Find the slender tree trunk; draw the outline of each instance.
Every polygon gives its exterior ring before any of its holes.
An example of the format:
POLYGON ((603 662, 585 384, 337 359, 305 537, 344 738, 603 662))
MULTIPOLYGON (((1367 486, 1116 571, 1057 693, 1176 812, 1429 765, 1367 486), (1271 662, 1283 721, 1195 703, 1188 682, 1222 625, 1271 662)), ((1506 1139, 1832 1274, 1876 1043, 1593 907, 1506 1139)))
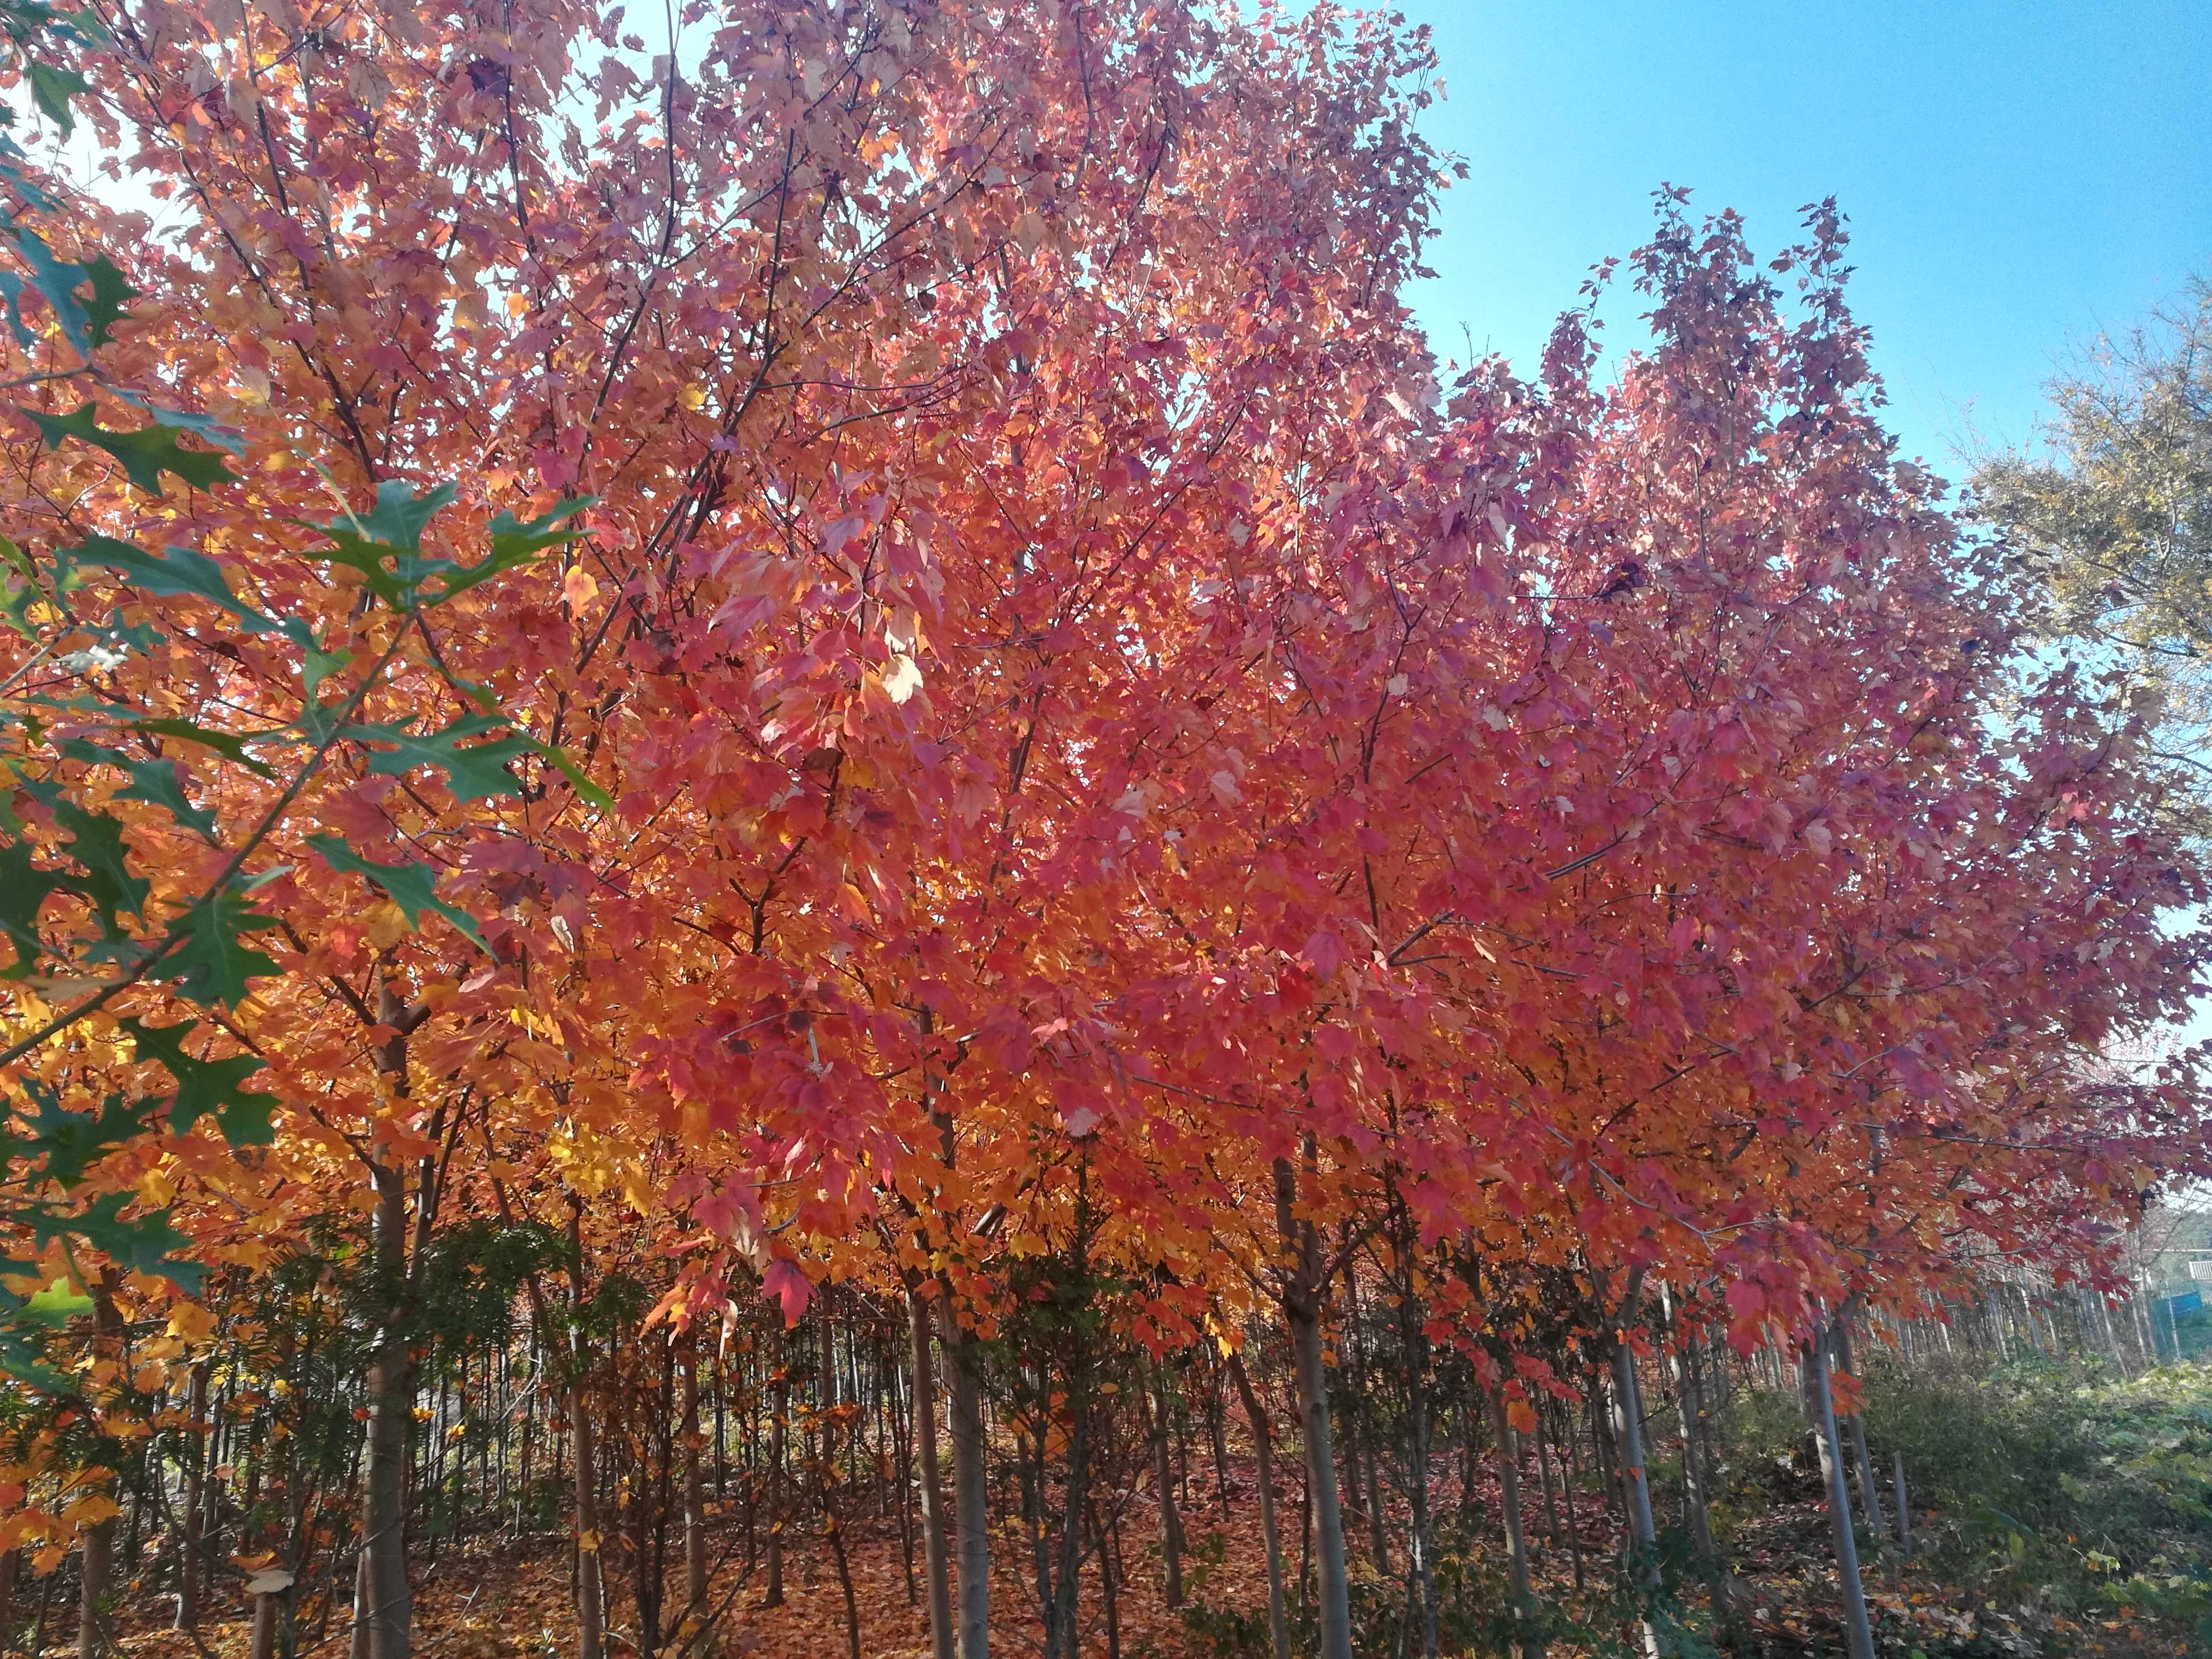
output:
POLYGON ((1711 1527, 1705 1472, 1699 1430, 1705 1413, 1700 1376, 1693 1358, 1670 1352, 1669 1362, 1674 1374, 1683 1462, 1685 1507, 1692 1541, 1716 1612, 1725 1613, 1733 1601, 1728 1575, 1711 1527))
POLYGON ((699 1402, 697 1340, 696 1331, 687 1331, 683 1342, 682 1413, 684 1437, 682 1470, 686 1580, 686 1601, 681 1623, 693 1628, 708 1616, 708 1575, 706 1507, 701 1452, 702 1437, 699 1402))
POLYGON ((1850 1659, 1875 1659, 1875 1650, 1860 1571, 1828 1376, 1828 1358, 1825 1342, 1817 1339, 1805 1351, 1802 1364, 1807 1381, 1807 1392, 1814 1409, 1816 1428, 1826 1450, 1826 1490, 1842 1592, 1850 1659))
POLYGON ((1613 1358, 1616 1429, 1622 1466, 1623 1494, 1627 1510, 1632 1577, 1645 1613, 1643 1623, 1643 1643, 1650 1659, 1658 1659, 1660 1650, 1656 1630, 1648 1611, 1659 1592, 1656 1530, 1650 1499, 1641 1425, 1641 1404, 1632 1346, 1625 1338, 1615 1344, 1613 1358))
POLYGON ((1559 1513, 1556 1495, 1557 1478, 1554 1474, 1547 1430, 1540 1410, 1538 1430, 1534 1436, 1541 1489, 1546 1509, 1547 1562, 1555 1562, 1555 1553, 1561 1542, 1559 1513))
POLYGON ((1085 1510, 1089 1528, 1098 1558, 1102 1601, 1107 1629, 1109 1659, 1120 1659, 1121 1650, 1119 1610, 1120 1570, 1118 1558, 1106 1528, 1102 1525, 1095 1499, 1087 1499, 1085 1510))
MULTIPOLYGON (((406 1561, 407 1472, 416 1389, 416 1370, 404 1328, 407 1225, 403 1167, 380 1164, 371 1165, 377 1200, 374 1225, 374 1267, 387 1304, 367 1375, 368 1421, 362 1526, 369 1659, 410 1659, 412 1604, 406 1561)), ((357 1605, 356 1624, 365 1616, 357 1605)))
POLYGON ((597 1483, 598 1463, 595 1429, 584 1378, 580 1374, 571 1383, 568 1403, 573 1444, 573 1486, 578 1558, 576 1595, 580 1659, 603 1659, 605 1645, 604 1581, 599 1553, 603 1544, 599 1516, 597 1483))
POLYGON ((1522 1630, 1519 1645, 1523 1659, 1541 1659, 1545 1644, 1536 1623, 1537 1612, 1521 1499, 1520 1457, 1516 1432, 1507 1419, 1501 1390, 1492 1389, 1486 1395, 1495 1446, 1500 1484, 1504 1525, 1508 1547, 1514 1610, 1522 1630))
MULTIPOLYGON (((1850 1455, 1868 1522, 1875 1538, 1882 1538, 1887 1528, 1869 1452, 1863 1412, 1854 1411, 1848 1418, 1850 1455)), ((1856 1377, 1850 1329, 1856 1303, 1856 1297, 1848 1298, 1834 1321, 1832 1339, 1836 1358, 1840 1369, 1856 1377)))
MULTIPOLYGON (((1048 1632, 1048 1659, 1056 1651, 1064 1659, 1081 1659, 1077 1625, 1083 1511, 1087 1499, 1090 1417, 1086 1361, 1079 1360, 1070 1389, 1071 1425, 1064 1506, 1051 1628, 1048 1632)), ((1041 1459, 1039 1501, 1042 1502, 1042 1466, 1041 1459)))
POLYGON ((1349 1613, 1348 1579, 1321 1335, 1322 1266, 1317 1234, 1311 1220, 1295 1220, 1296 1177, 1287 1159, 1277 1159, 1274 1169, 1279 1227, 1286 1242, 1296 1242, 1297 1265, 1281 1300, 1293 1352, 1295 1384, 1305 1448, 1309 1492, 1319 1563, 1320 1659, 1352 1659, 1349 1613))
POLYGON ((1577 1504, 1580 1480, 1579 1462, 1573 1415, 1563 1407, 1557 1410, 1566 1465, 1562 1472, 1563 1501, 1566 1536, 1576 1590, 1579 1593, 1585 1588, 1586 1577, 1581 1545, 1579 1517, 1577 1504))
POLYGON ((957 1543, 957 1571, 958 1659, 988 1659, 989 1636, 989 1543, 988 1469, 979 1361, 973 1336, 962 1328, 948 1306, 943 1342, 951 1377, 948 1400, 952 1452, 955 1518, 957 1543))
MULTIPOLYGON (((836 1474, 831 1455, 834 1449, 834 1421, 826 1407, 820 1414, 823 1424, 823 1453, 817 1463, 817 1485, 824 1535, 830 1547, 846 1613, 848 1659, 862 1659, 856 1594, 842 1529, 833 1504, 831 1491, 836 1474)), ((826 1358, 831 1345, 825 1311, 823 1344, 826 1358)), ((826 1400, 831 1386, 826 1377, 822 1389, 826 1400)))
POLYGON ((933 1659, 955 1659, 955 1631, 951 1609, 946 1531, 939 1468, 929 1301, 911 1291, 908 1298, 910 1355, 913 1432, 919 1468, 921 1519, 933 1659))
POLYGON ((1268 1586, 1268 1616, 1273 1659, 1291 1659, 1281 1550, 1275 1504, 1270 1418, 1254 1390, 1238 1354, 1227 1355, 1227 1366, 1250 1424, 1257 1460, 1260 1508, 1268 1586))
POLYGON ((178 1520, 179 1544, 177 1607, 173 1628, 197 1636, 201 1613, 200 1581, 205 1476, 210 1448, 205 1426, 212 1360, 203 1359, 192 1366, 188 1384, 186 1404, 188 1443, 192 1455, 185 1470, 183 1495, 178 1520))
POLYGON ((599 1553, 603 1542, 599 1510, 597 1441, 588 1390, 589 1358, 581 1331, 586 1289, 580 1231, 582 1200, 572 1195, 569 1203, 568 1264, 571 1310, 568 1399, 573 1456, 572 1474, 576 1543, 575 1601, 579 1632, 578 1659, 604 1659, 605 1632, 605 1582, 599 1553))
POLYGON ((1164 1565, 1165 1605, 1171 1609, 1181 1607, 1183 1597, 1182 1566, 1182 1532, 1173 1492, 1169 1442, 1170 1413, 1164 1365, 1159 1368, 1152 1394, 1157 1405, 1156 1419, 1152 1436, 1155 1482, 1159 1501, 1159 1523, 1164 1565))
POLYGON ((1893 1494, 1895 1510, 1896 1534, 1902 1559, 1911 1561, 1913 1552, 1910 1508, 1904 1454, 1899 1451, 1894 1454, 1893 1470, 1893 1494))
MULTIPOLYGON (((973 1339, 960 1325, 948 1280, 943 1282, 945 1310, 942 1344, 951 1375, 948 1398, 949 1432, 952 1449, 957 1568, 957 1659, 988 1659, 989 1583, 988 1474, 979 1361, 973 1339)), ((930 1098, 932 1122, 939 1133, 939 1160, 948 1174, 956 1167, 957 1145, 953 1119, 942 1103, 943 1080, 933 1068, 924 1067, 924 1091, 930 1098)), ((933 1029, 933 1016, 926 1006, 919 1018, 925 1035, 933 1029)))
POLYGON ((780 1327, 776 1334, 770 1395, 770 1414, 767 1481, 769 1528, 766 1549, 766 1580, 762 1605, 766 1609, 784 1605, 783 1560, 783 1534, 787 1516, 785 1493, 791 1400, 786 1339, 780 1327))

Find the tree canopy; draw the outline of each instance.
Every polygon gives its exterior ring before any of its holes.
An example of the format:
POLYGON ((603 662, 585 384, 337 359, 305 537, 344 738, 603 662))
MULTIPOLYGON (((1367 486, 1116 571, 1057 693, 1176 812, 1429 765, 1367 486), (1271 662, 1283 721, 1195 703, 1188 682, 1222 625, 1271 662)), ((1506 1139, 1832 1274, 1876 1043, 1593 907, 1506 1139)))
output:
MULTIPOLYGON (((1587 309, 1570 313, 1538 374, 1484 361, 1443 384, 1404 290, 1448 166, 1419 132, 1434 64, 1423 40, 1383 19, 1175 4, 688 4, 662 28, 589 0, 477 5, 35 7, 19 68, 49 113, 99 134, 107 165, 160 206, 107 210, 27 156, 10 161, 1 979, 18 1205, 7 1282, 82 1301, 21 1340, 108 1450, 54 1431, 26 1443, 19 1494, 73 1458, 112 1468, 288 1264, 358 1254, 367 1614, 380 1659, 406 1652, 408 1589, 400 1471, 446 1242, 493 1225, 509 1307, 566 1308, 566 1391, 623 1356, 848 1285, 933 1311, 957 1365, 969 1343, 1036 1334, 1048 1285, 1154 1356, 1279 1321, 1298 1352, 1307 1455, 1323 1457, 1328 1285, 1352 1250, 1386 1247, 1425 1341, 1463 1355, 1507 1392, 1516 1425, 1565 1386, 1535 1312, 1571 1309, 1591 1356, 1672 1317, 1748 1350, 1818 1334, 1845 1304, 1919 1312, 1965 1284, 1984 1243, 2109 1285, 2119 1239, 2162 1186, 2207 1171, 2191 1056, 2136 1074, 2098 1063, 2186 1015, 2207 944, 2204 870, 2162 807, 2174 788, 2144 709, 2027 647, 2043 590, 1900 459, 1846 300, 1844 222, 1832 204, 1763 264, 1739 224, 1664 191, 1652 241, 1628 265, 1653 342, 1601 379, 1587 309)), ((2082 404, 2085 473, 2061 497, 2155 647, 2197 626, 2177 576, 2202 533, 2167 513, 2154 536, 2082 404)), ((7 1535, 58 1552, 112 1504, 27 1501, 7 1535)), ((1041 1406, 1080 1483, 1087 1371, 1041 1406)), ((2146 380, 2139 409, 2179 423, 2200 373, 2146 380)))

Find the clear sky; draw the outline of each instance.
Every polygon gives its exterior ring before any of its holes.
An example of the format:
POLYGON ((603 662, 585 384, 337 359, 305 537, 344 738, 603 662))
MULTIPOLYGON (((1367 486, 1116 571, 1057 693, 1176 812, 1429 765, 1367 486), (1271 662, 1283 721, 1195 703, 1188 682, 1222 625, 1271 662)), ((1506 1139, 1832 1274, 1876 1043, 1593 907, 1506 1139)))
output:
MULTIPOLYGON (((1793 240, 1798 206, 1832 193, 1852 222, 1855 309, 1870 326, 1905 447, 1957 478, 1960 443, 2028 440, 2039 422, 2039 387, 2068 346, 2102 326, 2119 329, 2173 295, 2193 270, 2212 274, 2212 0, 1400 0, 1410 21, 1431 24, 1449 95, 1425 123, 1432 141, 1467 160, 1471 177, 1449 190, 1427 262, 1439 274, 1412 296, 1440 355, 1463 356, 1463 334, 1528 368, 1553 316, 1571 301, 1589 265, 1645 240, 1652 190, 1663 181, 1692 187, 1692 210, 1736 208, 1762 255, 1793 240)), ((1627 337, 1638 308, 1625 294, 1606 308, 1615 344, 1627 337)))

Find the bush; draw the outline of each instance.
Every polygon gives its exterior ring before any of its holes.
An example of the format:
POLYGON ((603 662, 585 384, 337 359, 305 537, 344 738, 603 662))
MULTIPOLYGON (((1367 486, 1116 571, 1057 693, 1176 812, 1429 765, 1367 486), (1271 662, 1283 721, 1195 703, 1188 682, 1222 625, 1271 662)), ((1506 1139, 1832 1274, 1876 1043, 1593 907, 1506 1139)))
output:
MULTIPOLYGON (((2212 1640, 2212 1366, 2171 1365, 2132 1381, 2116 1377, 2101 1361, 2030 1356, 1980 1373, 1958 1364, 1907 1366, 1880 1355, 1867 1366, 1867 1424, 1877 1469, 1885 1477, 1897 1451, 1905 1458, 1921 1571, 1978 1595, 2002 1595, 2065 1618, 2111 1617, 2116 1608, 2212 1640)), ((1715 1520, 1723 1527, 1775 1502, 1803 1502, 1819 1495, 1817 1464, 1795 1391, 1752 1390, 1738 1396, 1719 1426, 1726 1480, 1715 1520)))

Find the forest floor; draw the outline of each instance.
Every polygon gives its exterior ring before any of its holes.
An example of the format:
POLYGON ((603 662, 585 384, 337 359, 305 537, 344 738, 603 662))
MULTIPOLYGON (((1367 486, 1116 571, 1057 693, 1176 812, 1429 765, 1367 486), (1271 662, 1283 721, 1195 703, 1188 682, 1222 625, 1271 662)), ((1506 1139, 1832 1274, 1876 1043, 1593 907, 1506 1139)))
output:
MULTIPOLYGON (((2081 1443, 2024 1477, 2070 1503, 2039 1530, 1980 1498, 1915 1513, 1917 1559, 1910 1565, 1861 1533, 1877 1648, 1883 1659, 2175 1659, 2212 1651, 2193 1631, 2211 1565, 2191 1514, 2212 1525, 2212 1367, 2191 1366, 2075 1395, 2067 1422, 2081 1443), (2132 1560, 2101 1553, 2154 1500, 2178 1504, 2186 1534, 2130 1532, 2132 1560), (2059 1559, 2087 1564, 2065 1587, 2059 1559)), ((1225 1495, 1194 1457, 1185 1507, 1184 1609, 1165 1607, 1152 1493, 1099 1494, 1119 1515, 1123 1571, 1110 1626, 1094 1559, 1083 1582, 1084 1659, 1265 1659, 1266 1580, 1252 1465, 1232 1456, 1225 1495)), ((1723 1637, 1699 1593, 1683 1611, 1701 1651, 1784 1659, 1844 1651, 1832 1547, 1818 1477, 1786 1441, 1760 1456, 1755 1433, 1736 1446, 1728 1492, 1715 1510, 1735 1575, 1737 1620, 1723 1637)), ((428 1659, 566 1659, 576 1650, 568 1539, 551 1534, 522 1540, 464 1539, 418 1565, 416 1652, 428 1659)), ((715 1516, 715 1597, 724 1610, 714 1646, 694 1645, 680 1659, 852 1659, 846 1601, 830 1550, 810 1528, 787 1544, 784 1606, 763 1608, 759 1567, 744 1573, 743 1531, 734 1513, 715 1516)), ((1540 1592, 1553 1608, 1552 1659, 1628 1656, 1641 1650, 1609 1580, 1604 1517, 1594 1492, 1578 1502, 1588 1594, 1576 1594, 1570 1551, 1553 1540, 1541 1491, 1531 1478, 1525 1499, 1540 1592)), ((1478 1480, 1470 1506, 1439 1504, 1470 1523, 1437 1527, 1438 1570, 1447 1603, 1445 1652, 1504 1653, 1504 1558, 1495 1484, 1478 1480)), ((851 1516, 845 1528, 861 1659, 928 1659, 927 1614, 912 1593, 896 1511, 851 1516)), ((245 1659, 249 1635, 242 1608, 203 1624, 201 1649, 168 1629, 167 1594, 122 1608, 123 1651, 133 1659, 245 1659)), ((1029 1544, 1013 1522, 994 1553, 994 1651, 1015 1659, 1042 1648, 1029 1544)), ((1403 1591, 1359 1548, 1369 1531, 1348 1516, 1360 1657, 1398 1651, 1395 1611, 1403 1591)), ((342 1607, 319 1630, 302 1626, 298 1655, 343 1656, 349 1630, 342 1607)), ((1300 1507, 1295 1471, 1278 1474, 1289 1571, 1296 1583, 1300 1507)), ((610 1654, 630 1659, 637 1649, 619 1634, 630 1601, 617 1578, 610 1654)), ((1978 1445, 2002 1437, 1995 1402, 1978 1445)), ((1655 1493, 1666 1500, 1666 1466, 1654 1464, 1655 1493)), ((55 1650, 69 1620, 57 1613, 55 1650)), ((1694 1583, 1684 1562, 1670 1576, 1694 1583)))

